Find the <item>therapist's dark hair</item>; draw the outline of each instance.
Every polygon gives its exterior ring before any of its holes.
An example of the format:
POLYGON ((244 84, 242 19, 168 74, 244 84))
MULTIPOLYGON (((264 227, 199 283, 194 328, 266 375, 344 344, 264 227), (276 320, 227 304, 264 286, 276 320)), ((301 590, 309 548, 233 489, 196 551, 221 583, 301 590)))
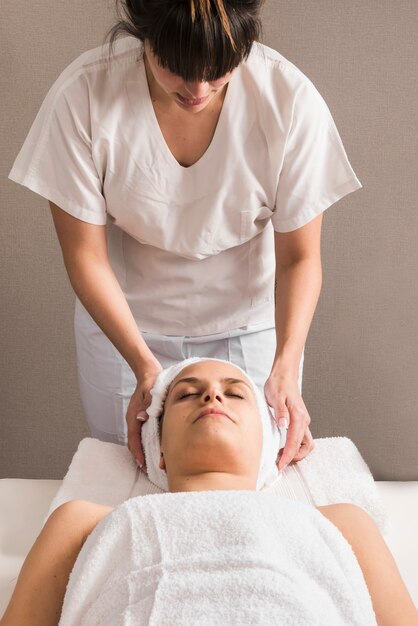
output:
POLYGON ((119 20, 105 35, 104 44, 109 37, 109 58, 113 55, 115 40, 122 34, 127 34, 149 44, 160 65, 189 82, 217 80, 238 66, 250 53, 254 41, 259 41, 262 33, 262 24, 258 13, 265 0, 116 0, 116 7, 119 20))

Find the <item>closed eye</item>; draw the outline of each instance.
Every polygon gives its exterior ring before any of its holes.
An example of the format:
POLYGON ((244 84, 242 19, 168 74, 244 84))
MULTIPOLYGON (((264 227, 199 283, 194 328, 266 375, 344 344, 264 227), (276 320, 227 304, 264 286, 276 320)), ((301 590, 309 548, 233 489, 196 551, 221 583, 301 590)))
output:
MULTIPOLYGON (((182 399, 187 397, 190 396, 197 395, 201 395, 197 392, 193 393, 187 393, 180 396, 179 395, 179 399, 182 399)), ((224 394, 227 395, 229 395, 233 397, 238 397, 236 398, 244 399, 244 397, 238 394, 228 393, 224 394)))

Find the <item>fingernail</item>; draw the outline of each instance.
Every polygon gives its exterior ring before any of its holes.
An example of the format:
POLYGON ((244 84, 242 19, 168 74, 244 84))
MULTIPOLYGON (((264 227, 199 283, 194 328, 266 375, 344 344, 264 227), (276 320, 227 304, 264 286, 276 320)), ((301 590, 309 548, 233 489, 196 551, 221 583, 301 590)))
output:
POLYGON ((144 416, 138 414, 136 417, 138 420, 143 422, 147 420, 148 419, 144 416))
POLYGON ((288 421, 287 418, 281 417, 278 422, 280 428, 281 427, 286 427, 286 429, 288 425, 288 421))

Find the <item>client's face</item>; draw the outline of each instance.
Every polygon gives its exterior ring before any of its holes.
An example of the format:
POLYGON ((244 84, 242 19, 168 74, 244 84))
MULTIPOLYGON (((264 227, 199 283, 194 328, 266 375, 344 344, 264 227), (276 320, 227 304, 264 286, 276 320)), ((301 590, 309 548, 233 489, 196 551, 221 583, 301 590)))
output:
POLYGON ((200 361, 183 369, 172 382, 165 401, 162 434, 160 468, 166 470, 170 491, 178 491, 220 489, 256 489, 262 447, 263 431, 256 398, 249 382, 233 364, 210 361, 200 361))

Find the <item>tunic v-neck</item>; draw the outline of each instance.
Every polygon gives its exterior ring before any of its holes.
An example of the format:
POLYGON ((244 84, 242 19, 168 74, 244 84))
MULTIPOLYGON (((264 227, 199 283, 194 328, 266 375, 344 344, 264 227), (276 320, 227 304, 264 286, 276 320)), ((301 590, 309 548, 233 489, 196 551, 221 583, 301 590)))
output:
POLYGON ((186 167, 180 164, 171 151, 165 139, 159 123, 153 106, 146 73, 143 51, 140 56, 140 74, 139 79, 141 92, 145 95, 142 100, 143 106, 143 111, 145 114, 150 128, 154 135, 160 151, 165 156, 166 160, 174 169, 177 168, 184 172, 190 172, 194 175, 196 170, 204 168, 206 161, 210 159, 212 155, 218 153, 218 145, 221 140, 223 134, 223 130, 229 116, 229 112, 230 102, 233 97, 233 91, 236 75, 239 70, 239 66, 229 80, 226 92, 213 136, 207 148, 201 157, 191 165, 186 167))

